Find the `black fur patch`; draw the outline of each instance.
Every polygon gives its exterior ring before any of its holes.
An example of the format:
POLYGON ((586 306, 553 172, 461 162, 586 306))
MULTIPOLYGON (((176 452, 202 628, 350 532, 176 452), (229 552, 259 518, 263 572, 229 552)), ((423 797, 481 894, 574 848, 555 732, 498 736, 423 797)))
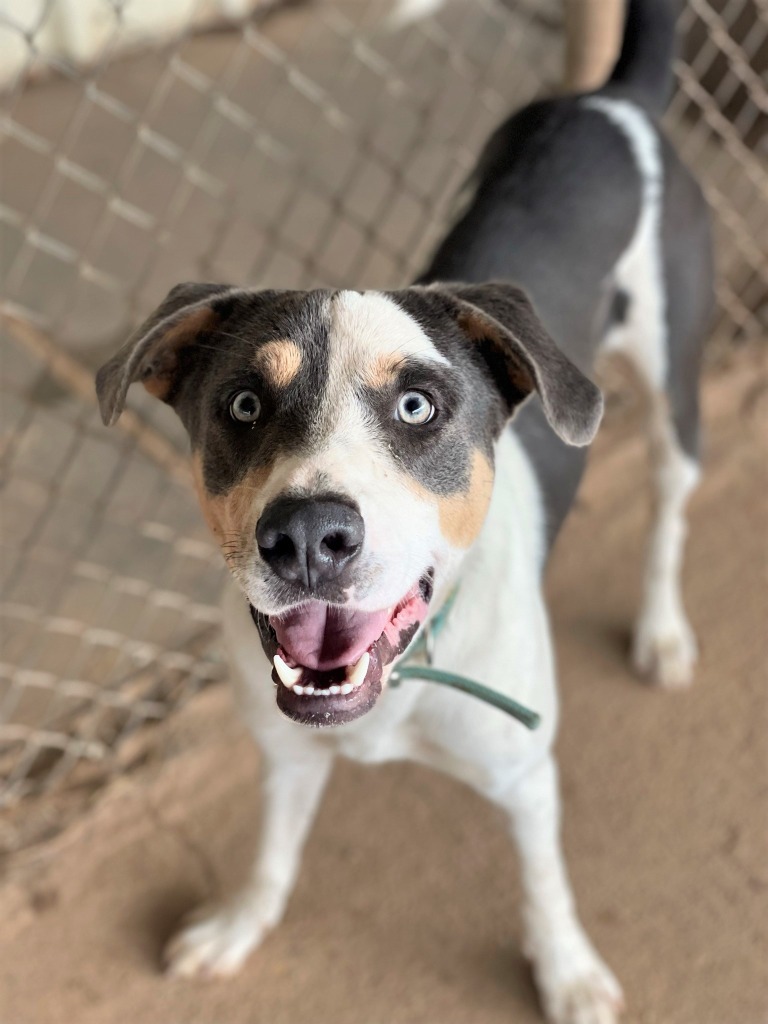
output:
POLYGON ((608 316, 608 327, 621 325, 625 323, 627 320, 632 301, 630 295, 622 289, 617 288, 612 297, 611 305, 608 316))

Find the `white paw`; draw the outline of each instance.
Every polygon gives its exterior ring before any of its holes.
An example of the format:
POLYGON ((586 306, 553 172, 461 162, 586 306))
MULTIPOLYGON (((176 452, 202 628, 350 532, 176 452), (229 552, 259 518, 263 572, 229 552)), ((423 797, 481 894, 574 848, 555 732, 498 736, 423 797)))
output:
POLYGON ((616 1024, 624 1007, 622 991, 616 980, 606 967, 600 972, 594 972, 577 979, 561 989, 545 1007, 549 1024, 616 1024))
POLYGON ((164 961, 167 973, 173 977, 225 977, 236 973, 249 955, 262 939, 267 929, 254 909, 241 905, 215 908, 204 907, 193 913, 182 928, 168 943, 164 952, 164 961))
POLYGON ((624 996, 618 981, 591 944, 577 921, 573 927, 562 925, 553 933, 551 924, 537 935, 529 931, 526 944, 532 953, 533 971, 548 1024, 616 1024, 624 1008, 624 996))
POLYGON ((662 687, 669 689, 687 688, 693 682, 693 672, 697 657, 697 644, 694 634, 685 618, 681 616, 641 617, 636 627, 632 655, 633 666, 638 673, 651 679, 662 687))

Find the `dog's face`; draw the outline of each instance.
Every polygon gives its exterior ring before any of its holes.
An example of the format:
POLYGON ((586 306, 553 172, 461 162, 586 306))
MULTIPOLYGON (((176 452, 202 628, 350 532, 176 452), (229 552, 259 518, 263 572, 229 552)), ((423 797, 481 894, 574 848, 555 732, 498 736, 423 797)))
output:
POLYGON ((482 527, 492 493, 495 442, 514 409, 536 389, 553 427, 568 443, 587 444, 600 421, 601 394, 554 346, 521 291, 507 285, 415 287, 397 292, 255 292, 214 285, 182 285, 173 290, 156 312, 98 374, 97 389, 105 422, 114 422, 135 379, 176 409, 190 436, 194 476, 202 510, 232 572, 250 602, 265 651, 272 661, 278 705, 290 718, 321 726, 351 721, 373 706, 392 661, 405 650, 426 617, 433 590, 450 577, 482 527))

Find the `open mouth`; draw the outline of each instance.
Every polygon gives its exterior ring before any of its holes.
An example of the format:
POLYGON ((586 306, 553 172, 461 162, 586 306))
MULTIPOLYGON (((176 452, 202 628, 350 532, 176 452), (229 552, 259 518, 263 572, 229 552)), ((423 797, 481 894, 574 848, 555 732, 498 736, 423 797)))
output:
POLYGON ((265 653, 273 663, 272 678, 276 685, 277 704, 282 712, 295 721, 316 727, 333 726, 353 721, 371 709, 381 694, 384 669, 406 650, 425 618, 433 588, 433 573, 430 569, 396 605, 376 612, 368 612, 312 601, 277 615, 267 616, 251 608, 265 653))

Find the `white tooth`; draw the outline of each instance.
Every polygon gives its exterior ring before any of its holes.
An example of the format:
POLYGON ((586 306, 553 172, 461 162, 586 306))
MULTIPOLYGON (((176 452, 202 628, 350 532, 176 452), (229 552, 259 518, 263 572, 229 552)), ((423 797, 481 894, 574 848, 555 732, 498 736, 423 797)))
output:
POLYGON ((299 686, 298 684, 293 686, 293 692, 294 692, 299 695, 303 695, 304 691, 304 689, 300 684, 299 686))
POLYGON ((309 684, 311 685, 308 685, 304 686, 303 690, 304 694, 308 694, 310 695, 315 693, 315 689, 313 685, 309 684))
POLYGON ((354 689, 353 685, 349 683, 341 684, 340 691, 341 694, 349 694, 354 689))
POLYGON ((277 653, 273 658, 275 668, 278 675, 282 682, 289 688, 299 681, 302 675, 302 671, 301 667, 295 668, 290 667, 277 653))
POLYGON ((318 695, 323 696, 327 696, 329 693, 328 689, 318 689, 320 690, 315 690, 315 694, 318 695))
POLYGON ((347 669, 347 680, 354 687, 360 686, 363 682, 367 673, 370 661, 370 655, 366 650, 355 665, 351 669, 347 669))
POLYGON ((335 684, 329 687, 329 693, 335 695, 341 693, 341 687, 335 684))

